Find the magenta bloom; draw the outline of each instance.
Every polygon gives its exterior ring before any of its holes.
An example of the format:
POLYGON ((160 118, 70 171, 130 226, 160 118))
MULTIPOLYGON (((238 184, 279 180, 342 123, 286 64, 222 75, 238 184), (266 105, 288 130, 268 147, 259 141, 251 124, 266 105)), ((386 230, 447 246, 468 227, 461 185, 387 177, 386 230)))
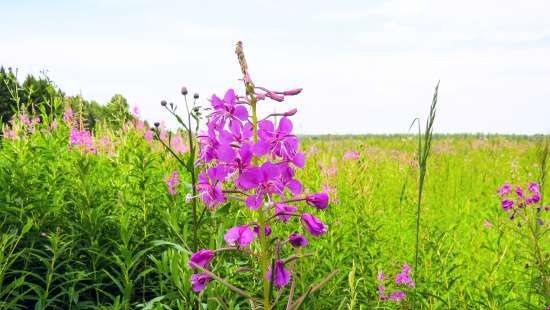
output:
POLYGON ((327 193, 325 192, 322 192, 310 195, 306 196, 306 201, 308 205, 316 207, 316 208, 321 210, 327 208, 327 207, 329 203, 329 197, 327 193))
POLYGON ((343 157, 343 160, 359 160, 360 158, 360 154, 358 152, 354 151, 349 151, 345 153, 343 157))
POLYGON ((514 201, 510 199, 503 199, 501 202, 502 208, 504 211, 508 211, 512 209, 514 205, 514 201))
POLYGON ((280 172, 278 166, 266 161, 261 167, 254 167, 247 169, 241 173, 240 177, 235 180, 236 184, 242 189, 247 190, 256 189, 255 194, 247 197, 246 204, 250 209, 255 210, 259 209, 262 206, 264 194, 282 194, 284 186, 279 180, 280 172))
POLYGON ((274 277, 274 285, 278 288, 284 287, 285 286, 289 283, 290 279, 290 273, 284 266, 284 262, 280 259, 275 262, 275 272, 273 276, 272 272, 271 267, 269 269, 267 273, 267 279, 271 281, 272 277, 274 277))
POLYGON ((222 190, 220 181, 224 180, 226 172, 222 167, 215 167, 207 169, 206 174, 204 171, 199 174, 197 188, 200 194, 202 199, 209 208, 212 208, 226 201, 226 198, 222 190))
POLYGON ((294 206, 290 206, 283 203, 275 203, 275 213, 281 221, 286 222, 288 222, 292 215, 295 214, 298 209, 298 208, 294 206))
POLYGON ((510 194, 511 192, 511 185, 507 183, 506 183, 499 188, 497 192, 500 196, 504 196, 510 194))
POLYGON ((247 109, 243 106, 237 104, 237 97, 233 89, 229 89, 224 96, 223 100, 215 95, 212 96, 211 101, 214 111, 211 115, 210 123, 214 125, 216 128, 221 129, 225 126, 226 122, 229 121, 230 125, 235 121, 244 121, 248 119, 248 113, 247 109))
POLYGON ((400 291, 395 291, 394 293, 393 291, 389 297, 390 300, 397 302, 399 302, 405 299, 406 298, 406 294, 404 292, 400 291))
MULTIPOLYGON (((265 225, 264 230, 265 237, 266 236, 272 235, 271 234, 272 231, 269 225, 265 225)), ((259 237, 260 231, 260 226, 256 224, 255 226, 254 224, 253 230, 254 234, 259 237)))
POLYGON ((213 279, 212 277, 205 273, 200 273, 198 274, 193 274, 191 277, 191 283, 193 291, 197 293, 203 291, 206 287, 213 279))
POLYGON ((206 268, 206 265, 211 262, 215 255, 215 253, 211 250, 206 249, 202 249, 197 252, 192 254, 189 260, 188 264, 191 269, 196 269, 196 265, 206 268))
POLYGON ((176 189, 177 187, 180 183, 181 182, 180 177, 177 171, 173 171, 169 178, 168 177, 165 181, 167 185, 170 195, 175 196, 177 193, 176 189))
POLYGON ((281 172, 281 181, 284 186, 290 190, 290 191, 293 195, 297 195, 301 193, 302 191, 302 184, 296 179, 294 177, 295 172, 294 169, 287 165, 282 165, 280 170, 281 172))
POLYGON ((539 183, 535 182, 531 182, 530 184, 529 182, 528 190, 532 193, 536 194, 540 194, 540 187, 539 183))
POLYGON ((311 235, 315 236, 319 236, 323 234, 328 230, 328 226, 324 224, 324 223, 314 216, 310 214, 306 213, 305 213, 301 216, 302 223, 303 223, 305 228, 311 235))
POLYGON ((404 264, 402 270, 402 272, 396 275, 396 278, 395 283, 398 285, 406 285, 410 287, 414 287, 415 284, 413 280, 410 276, 410 268, 408 264, 404 264))
POLYGON ((276 130, 272 121, 268 120, 264 120, 258 123, 259 129, 258 134, 260 138, 260 142, 255 147, 256 155, 261 156, 268 152, 270 152, 272 156, 277 156, 285 160, 293 160, 297 153, 298 144, 298 140, 296 136, 292 134, 292 130, 293 126, 291 120, 284 116, 279 122, 279 126, 276 130))
POLYGON ((295 247, 304 247, 308 245, 309 243, 308 241, 303 235, 299 234, 293 234, 289 235, 289 242, 295 247))
POLYGON ((254 233, 252 229, 250 229, 248 225, 244 225, 240 226, 236 226, 229 229, 224 236, 224 240, 229 244, 234 246, 235 245, 242 247, 246 246, 251 243, 254 239, 254 233))
POLYGON ((63 117, 63 121, 66 123, 70 124, 72 123, 74 118, 74 114, 73 110, 69 107, 64 112, 63 117))

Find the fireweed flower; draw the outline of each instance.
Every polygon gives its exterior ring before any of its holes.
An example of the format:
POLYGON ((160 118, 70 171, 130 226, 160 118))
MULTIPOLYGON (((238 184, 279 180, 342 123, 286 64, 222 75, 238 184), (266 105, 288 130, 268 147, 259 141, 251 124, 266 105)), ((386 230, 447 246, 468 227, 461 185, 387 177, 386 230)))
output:
POLYGON ((305 229, 312 235, 315 236, 319 236, 323 234, 328 230, 328 226, 326 225, 313 215, 307 213, 303 213, 305 214, 302 214, 301 219, 305 229))
POLYGON ((197 293, 203 291, 206 287, 213 279, 212 277, 205 273, 200 273, 198 274, 193 274, 191 277, 191 283, 193 291, 197 293))
POLYGON ((243 225, 241 226, 236 226, 229 229, 224 236, 224 240, 230 245, 237 245, 240 247, 244 247, 250 244, 254 239, 254 233, 252 229, 250 229, 248 225, 243 225))
POLYGON ((270 267, 267 273, 267 278, 270 282, 273 276, 274 279, 274 285, 278 288, 284 287, 285 286, 289 283, 291 276, 289 271, 284 267, 284 262, 280 259, 275 262, 275 271, 273 275, 272 271, 270 267))
POLYGON ((275 213, 280 220, 284 222, 288 222, 290 220, 291 216, 295 214, 298 209, 297 207, 288 205, 283 203, 275 203, 275 213))
MULTIPOLYGON (((513 220, 518 212, 528 206, 533 205, 541 201, 540 192, 540 186, 537 182, 532 182, 528 184, 527 191, 524 191, 522 187, 516 185, 513 193, 512 190, 512 185, 507 183, 501 186, 497 191, 497 192, 501 199, 501 206, 503 210, 507 212, 511 211, 512 212, 509 216, 510 219, 513 220)), ((540 209, 540 207, 535 206, 535 208, 540 209)))
POLYGON ((343 160, 359 160, 360 158, 360 154, 358 152, 354 151, 347 151, 343 156, 343 160))
MULTIPOLYGON (((302 184, 296 176, 296 170, 305 167, 305 154, 300 151, 298 138, 293 132, 293 125, 290 118, 297 113, 297 109, 288 109, 283 113, 273 113, 264 118, 255 114, 257 100, 271 99, 277 101, 283 101, 285 97, 299 94, 302 89, 293 89, 280 92, 254 86, 247 71, 243 69, 244 81, 247 85, 246 97, 237 95, 233 89, 229 89, 222 98, 215 95, 211 97, 211 112, 207 117, 205 129, 197 134, 198 154, 195 164, 202 169, 198 177, 197 188, 200 198, 210 210, 227 201, 236 201, 254 212, 249 212, 256 220, 229 228, 224 235, 225 242, 231 246, 224 250, 238 250, 249 245, 258 239, 259 246, 242 252, 250 254, 252 259, 259 258, 262 278, 270 281, 273 276, 274 286, 281 288, 290 283, 291 271, 286 269, 283 248, 295 251, 297 247, 307 246, 309 242, 302 234, 292 234, 287 238, 274 229, 285 225, 302 225, 312 236, 319 236, 327 232, 328 226, 309 213, 303 213, 298 203, 307 204, 322 210, 328 206, 330 199, 328 193, 323 192, 310 195, 301 195, 304 191, 302 184), (276 261, 272 270, 268 262, 276 261), (278 225, 272 225, 273 221, 279 221, 278 225)), ((209 283, 211 277, 201 283, 199 274, 192 277, 194 291, 205 289, 203 283, 209 283)), ((233 208, 235 204, 231 203, 229 207, 233 208)))
POLYGON ((80 130, 75 128, 71 128, 70 132, 70 136, 69 138, 71 146, 80 147, 82 147, 86 152, 90 152, 95 153, 96 151, 93 146, 93 137, 89 131, 85 130, 80 130))
POLYGON ((205 249, 204 249, 192 254, 189 260, 188 264, 191 269, 196 269, 196 266, 200 266, 204 268, 206 268, 207 264, 211 262, 213 259, 215 255, 214 251, 205 249))
POLYGON ((288 241, 295 247, 304 247, 308 245, 309 243, 307 239, 302 235, 298 234, 291 234, 290 236, 289 234, 288 241))
MULTIPOLYGON (((398 303, 402 301, 406 298, 406 293, 401 290, 395 290, 388 295, 388 290, 385 285, 385 282, 390 278, 384 275, 383 271, 379 271, 377 278, 379 283, 378 288, 378 293, 380 301, 390 301, 398 303)), ((414 281, 410 275, 410 268, 408 264, 404 264, 402 267, 402 271, 395 276, 395 287, 401 287, 405 286, 409 288, 413 288, 415 284, 414 281)))
POLYGON ((204 171, 199 174, 198 179, 197 189, 200 194, 200 197, 209 208, 213 208, 220 204, 225 202, 226 200, 225 194, 222 191, 222 187, 220 182, 225 178, 225 172, 222 167, 215 167, 209 168, 205 173, 204 171))
POLYGON ((314 194, 306 196, 306 200, 307 204, 321 210, 327 208, 327 207, 329 203, 329 197, 327 193, 323 192, 314 194))
POLYGON ((74 120, 74 113, 73 111, 70 107, 66 109, 65 110, 63 114, 63 121, 68 124, 72 124, 74 120))
POLYGON ((177 193, 176 189, 179 185, 181 181, 180 177, 177 171, 173 171, 170 176, 165 181, 167 185, 170 195, 175 196, 177 193))
POLYGON ((248 113, 247 109, 243 106, 237 104, 237 97, 233 89, 229 89, 224 96, 223 100, 215 95, 212 96, 211 101, 214 112, 212 113, 210 122, 215 125, 216 128, 223 128, 228 120, 231 123, 235 121, 244 121, 248 119, 248 113))

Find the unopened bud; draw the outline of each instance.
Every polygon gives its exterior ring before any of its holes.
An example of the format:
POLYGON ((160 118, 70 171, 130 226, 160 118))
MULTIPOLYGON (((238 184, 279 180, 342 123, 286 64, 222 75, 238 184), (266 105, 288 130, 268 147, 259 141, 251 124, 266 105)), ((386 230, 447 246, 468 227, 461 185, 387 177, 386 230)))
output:
POLYGON ((283 95, 286 96, 291 96, 296 95, 300 93, 301 93, 302 89, 303 88, 299 88, 297 89, 293 89, 282 92, 283 95))
POLYGON ((186 87, 184 85, 181 89, 181 94, 185 96, 188 94, 188 91, 186 87))
POLYGON ((155 122, 154 125, 157 129, 160 125, 160 123, 159 122, 155 122))
POLYGON ((266 92, 266 96, 276 101, 281 102, 284 100, 284 96, 276 94, 272 92, 268 92, 267 94, 266 92))
POLYGON ((198 93, 194 93, 193 97, 195 98, 193 99, 198 99, 199 98, 199 94, 198 93))
POLYGON ((161 106, 163 106, 163 107, 167 105, 167 104, 166 100, 162 100, 161 102, 161 106))
POLYGON ((296 114, 297 113, 297 109, 295 108, 292 109, 284 113, 283 112, 283 116, 292 116, 296 114))

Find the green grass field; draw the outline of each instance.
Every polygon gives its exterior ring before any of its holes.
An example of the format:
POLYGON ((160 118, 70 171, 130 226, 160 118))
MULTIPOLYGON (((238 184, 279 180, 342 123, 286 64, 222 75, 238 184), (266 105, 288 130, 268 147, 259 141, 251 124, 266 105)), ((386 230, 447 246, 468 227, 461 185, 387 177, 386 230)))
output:
MULTIPOLYGON (((320 280, 337 268, 338 273, 319 290, 309 295, 301 307, 305 309, 411 309, 415 303, 417 309, 542 309, 550 303, 548 292, 544 293, 541 274, 534 266, 531 245, 508 228, 509 220, 502 210, 496 190, 506 181, 524 186, 540 178, 539 160, 540 137, 468 136, 434 136, 428 167, 421 212, 419 268, 413 271, 416 286, 405 301, 398 304, 379 301, 377 275, 380 270, 395 275, 404 263, 414 266, 418 168, 415 157, 417 141, 415 136, 302 137, 302 148, 307 154, 306 168, 298 174, 307 191, 314 192, 327 185, 333 194, 330 208, 315 214, 329 225, 328 233, 320 238, 310 238, 311 247, 306 250, 315 254, 296 263, 296 295, 305 292, 309 284, 320 280), (347 151, 358 151, 360 159, 342 159, 347 151)), ((185 197, 190 191, 189 178, 175 160, 156 142, 149 143, 143 137, 144 132, 131 126, 118 132, 96 130, 95 138, 108 137, 110 142, 93 154, 69 148, 69 128, 63 124, 54 130, 42 124, 34 134, 19 133, 17 140, 3 139, 0 150, 0 309, 191 309, 194 297, 199 296, 202 309, 249 309, 249 302, 214 280, 200 296, 192 293, 189 278, 192 272, 187 265, 190 252, 191 229, 190 206, 185 197), (176 196, 169 195, 165 180, 176 168, 183 177, 176 196)), ((224 246, 223 235, 228 228, 252 216, 250 211, 241 205, 230 203, 204 214, 199 232, 201 247, 218 248, 224 246)), ((251 261, 238 254, 224 254, 224 260, 215 260, 211 270, 257 296, 261 295, 261 283, 255 282, 245 268, 251 261)), ((542 253, 549 260, 550 243, 546 234, 541 237, 542 253)), ((543 212, 544 228, 548 232, 548 212, 543 212)), ((299 225, 279 227, 275 230, 299 229, 299 225)), ((526 233, 528 226, 517 230, 526 233)))

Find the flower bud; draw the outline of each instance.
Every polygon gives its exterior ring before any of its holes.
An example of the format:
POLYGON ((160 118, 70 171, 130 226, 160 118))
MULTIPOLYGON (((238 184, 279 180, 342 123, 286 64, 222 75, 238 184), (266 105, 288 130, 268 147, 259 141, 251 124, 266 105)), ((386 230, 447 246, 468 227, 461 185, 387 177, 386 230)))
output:
POLYGON ((312 194, 307 196, 306 199, 306 203, 311 206, 315 207, 318 209, 324 209, 328 206, 329 202, 329 198, 328 194, 324 192, 319 192, 321 193, 312 194))
POLYGON ((272 92, 268 92, 267 94, 266 92, 266 96, 272 99, 273 100, 280 102, 284 101, 284 96, 280 95, 277 94, 272 92))
POLYGON ((185 96, 188 94, 188 91, 186 87, 184 85, 181 89, 181 94, 185 96))
POLYGON ((215 254, 212 250, 204 249, 202 249, 197 252, 193 253, 190 258, 188 264, 191 269, 196 269, 196 266, 200 266, 206 269, 206 265, 214 258, 215 254))
POLYGON ((155 128, 157 128, 161 125, 160 124, 159 122, 155 122, 154 124, 155 128))
POLYGON ((306 213, 305 213, 301 215, 301 220, 304 225, 304 227, 311 235, 315 236, 319 236, 327 232, 328 228, 328 226, 324 224, 324 223, 314 216, 310 214, 306 213))
POLYGON ((162 100, 161 102, 161 106, 165 107, 167 105, 167 101, 166 100, 162 100))
POLYGON ((292 116, 296 114, 297 113, 297 109, 295 108, 292 109, 284 113, 283 112, 283 116, 292 116))
POLYGON ((198 93, 194 93, 193 97, 194 99, 198 99, 199 98, 199 94, 198 93))
POLYGON ((300 93, 301 93, 302 89, 303 88, 300 88, 296 89, 288 90, 281 93, 285 96, 291 96, 296 95, 300 93))
POLYGON ((295 247, 304 247, 308 245, 308 241, 303 235, 299 234, 291 234, 288 239, 291 244, 295 247))

